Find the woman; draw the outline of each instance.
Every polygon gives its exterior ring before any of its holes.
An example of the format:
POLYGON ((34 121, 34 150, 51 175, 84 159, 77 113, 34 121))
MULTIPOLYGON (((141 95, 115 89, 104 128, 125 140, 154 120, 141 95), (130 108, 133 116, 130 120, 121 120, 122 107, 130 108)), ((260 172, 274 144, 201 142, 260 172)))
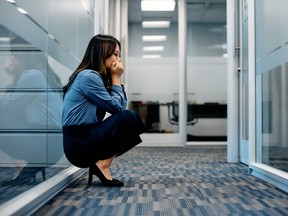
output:
POLYGON ((88 184, 90 185, 92 181, 92 176, 95 175, 99 178, 103 185, 111 187, 120 187, 124 185, 121 181, 112 178, 110 171, 110 167, 115 157, 119 156, 126 152, 142 141, 139 135, 144 132, 144 125, 137 113, 126 109, 127 100, 123 85, 121 85, 120 78, 123 73, 123 67, 120 57, 121 46, 119 41, 112 36, 106 35, 96 35, 90 41, 82 61, 76 70, 71 76, 67 85, 63 87, 64 92, 63 123, 63 131, 64 151, 68 160, 74 165, 82 168, 89 167, 89 175, 88 184), (106 112, 112 114, 103 121, 106 112))

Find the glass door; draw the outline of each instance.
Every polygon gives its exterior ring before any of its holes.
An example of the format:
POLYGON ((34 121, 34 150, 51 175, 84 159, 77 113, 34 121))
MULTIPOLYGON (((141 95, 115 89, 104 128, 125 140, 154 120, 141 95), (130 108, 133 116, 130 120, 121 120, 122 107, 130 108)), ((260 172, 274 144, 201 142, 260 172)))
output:
POLYGON ((126 61, 127 90, 129 103, 129 108, 137 111, 140 115, 145 125, 146 129, 145 133, 142 135, 143 139, 142 145, 173 146, 182 145, 179 129, 179 113, 178 109, 179 97, 178 42, 178 20, 177 1, 172 0, 168 0, 164 4, 162 0, 159 8, 156 0, 152 1, 142 0, 128 0, 128 28, 127 33, 128 55, 126 61))
POLYGON ((197 144, 215 143, 226 144, 227 136, 227 55, 226 4, 226 0, 215 3, 187 2, 187 97, 187 143, 192 145, 197 144), (217 13, 217 17, 213 16, 217 13))

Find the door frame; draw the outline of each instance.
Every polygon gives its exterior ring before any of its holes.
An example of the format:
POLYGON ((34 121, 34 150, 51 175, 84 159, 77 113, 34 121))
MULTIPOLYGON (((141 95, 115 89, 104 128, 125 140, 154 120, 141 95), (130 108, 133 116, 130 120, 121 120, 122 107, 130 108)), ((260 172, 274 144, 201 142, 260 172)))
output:
POLYGON ((236 18, 235 14, 237 10, 237 5, 235 0, 230 0, 226 2, 227 6, 226 5, 227 11, 227 56, 228 54, 227 61, 227 162, 238 162, 239 160, 239 99, 239 81, 238 64, 239 60, 237 53, 237 47, 239 47, 237 43, 237 39, 236 37, 238 32, 236 30, 236 18))
POLYGON ((245 133, 247 132, 249 136, 249 125, 247 125, 249 117, 249 99, 246 94, 243 94, 245 90, 245 86, 249 95, 250 87, 249 89, 248 76, 244 77, 246 73, 250 72, 248 69, 249 63, 248 58, 248 5, 247 0, 240 0, 238 6, 239 16, 239 20, 238 24, 239 28, 239 40, 241 49, 240 50, 239 60, 240 64, 239 73, 240 71, 239 77, 240 75, 239 82, 239 112, 240 125, 239 132, 239 158, 241 162, 247 165, 249 164, 249 139, 245 133), (244 31, 245 26, 247 29, 247 32, 244 31), (246 62, 243 60, 246 56, 246 62), (247 26, 244 25, 246 21, 247 26), (247 52, 245 57, 245 51, 247 52), (247 65, 243 65, 247 62, 247 65), (247 35, 243 35, 246 33, 247 35), (246 102, 248 105, 247 107, 246 102), (245 116, 248 115, 248 119, 247 116, 245 116))

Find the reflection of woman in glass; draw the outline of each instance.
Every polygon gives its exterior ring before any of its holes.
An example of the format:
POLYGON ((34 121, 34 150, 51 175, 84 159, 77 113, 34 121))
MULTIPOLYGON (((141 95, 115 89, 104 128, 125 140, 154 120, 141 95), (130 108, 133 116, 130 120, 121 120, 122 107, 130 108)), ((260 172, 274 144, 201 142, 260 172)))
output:
POLYGON ((116 38, 106 35, 96 35, 90 41, 83 59, 79 66, 71 76, 68 83, 64 88, 63 127, 64 151, 68 160, 77 167, 89 167, 89 179, 88 184, 91 184, 92 176, 95 175, 99 178, 103 185, 111 187, 115 186, 118 187, 124 186, 122 182, 112 178, 110 171, 111 164, 115 157, 123 154, 141 142, 140 134, 144 132, 144 126, 142 121, 138 115, 133 111, 125 109, 127 101, 124 89, 120 82, 120 78, 123 72, 123 68, 120 57, 121 48, 120 43, 116 38), (112 114, 103 121, 106 112, 112 114))
MULTIPOLYGON (((49 65, 45 54, 39 51, 23 50, 23 46, 19 49, 16 45, 21 44, 25 47, 28 43, 19 37, 15 37, 11 42, 11 50, 10 61, 5 65, 4 69, 9 76, 11 82, 6 86, 4 95, 0 102, 1 118, 1 130, 16 130, 23 134, 27 132, 30 134, 35 130, 56 129, 61 129, 61 122, 62 102, 60 90, 62 86, 59 78, 49 65)), ((13 180, 18 180, 22 178, 24 174, 27 178, 27 173, 34 174, 39 170, 43 171, 43 168, 30 167, 33 162, 38 161, 34 159, 38 157, 37 149, 43 149, 43 137, 41 140, 38 135, 34 138, 23 135, 23 142, 19 141, 19 136, 11 136, 4 141, 1 141, 1 149, 14 159, 16 170, 13 180)), ((57 157, 60 159, 60 153, 57 157)))

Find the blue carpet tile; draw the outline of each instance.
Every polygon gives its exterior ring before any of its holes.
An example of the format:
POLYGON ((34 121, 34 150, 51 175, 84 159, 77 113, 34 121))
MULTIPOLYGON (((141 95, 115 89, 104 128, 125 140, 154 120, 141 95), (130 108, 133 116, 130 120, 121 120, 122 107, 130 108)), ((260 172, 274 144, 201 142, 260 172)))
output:
POLYGON ((73 215, 126 216, 184 216, 197 215, 201 216, 214 215, 263 215, 280 216, 288 215, 288 194, 265 182, 249 174, 247 166, 240 163, 226 163, 226 147, 216 147, 202 148, 189 146, 181 148, 159 148, 137 147, 128 152, 115 160, 111 169, 113 177, 123 181, 126 186, 119 188, 109 188, 101 186, 99 179, 94 176, 92 186, 87 185, 88 177, 87 173, 66 188, 37 211, 34 216, 52 215, 59 216, 73 215))

